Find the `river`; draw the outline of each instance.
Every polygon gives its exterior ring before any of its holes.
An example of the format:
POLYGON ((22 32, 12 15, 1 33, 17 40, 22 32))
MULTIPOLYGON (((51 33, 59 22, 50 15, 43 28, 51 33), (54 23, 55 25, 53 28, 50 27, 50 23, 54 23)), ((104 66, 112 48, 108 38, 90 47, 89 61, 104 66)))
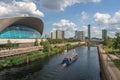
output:
POLYGON ((67 54, 71 53, 71 50, 66 53, 62 54, 58 54, 48 57, 42 58, 40 59, 25 65, 26 64, 16 67, 14 67, 0 71, 0 80, 101 80, 100 75, 100 71, 98 55, 97 47, 77 47, 75 49, 78 54, 78 59, 70 65, 68 66, 63 66, 61 63, 64 58, 67 54))

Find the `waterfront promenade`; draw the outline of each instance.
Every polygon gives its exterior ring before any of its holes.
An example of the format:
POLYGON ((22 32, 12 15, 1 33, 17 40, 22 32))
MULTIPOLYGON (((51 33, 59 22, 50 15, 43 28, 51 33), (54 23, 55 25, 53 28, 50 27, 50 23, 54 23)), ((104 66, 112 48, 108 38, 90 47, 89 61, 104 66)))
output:
POLYGON ((98 49, 99 53, 100 63, 100 65, 102 65, 103 70, 101 71, 104 71, 104 76, 107 77, 102 80, 120 80, 120 71, 114 64, 112 60, 117 59, 119 59, 117 56, 109 54, 106 53, 103 48, 102 45, 99 45, 98 47, 99 51, 98 49))
POLYGON ((10 49, 4 50, 0 50, 0 59, 3 59, 7 57, 19 55, 26 54, 30 52, 41 50, 44 48, 41 46, 35 46, 33 47, 28 47, 22 48, 10 49))
MULTIPOLYGON (((0 50, 0 59, 3 59, 7 57, 19 55, 26 54, 30 52, 41 50, 43 49, 43 46, 34 46, 32 47, 18 48, 14 49, 0 50)), ((67 43, 55 44, 51 44, 51 46, 55 47, 53 46, 65 46, 67 44, 75 45, 80 43, 81 44, 85 44, 85 42, 74 42, 72 43, 71 42, 67 43)))
POLYGON ((52 44, 50 45, 54 47, 55 46, 64 46, 68 44, 73 45, 82 44, 80 45, 85 44, 87 43, 85 42, 65 42, 67 43, 56 44, 52 44))

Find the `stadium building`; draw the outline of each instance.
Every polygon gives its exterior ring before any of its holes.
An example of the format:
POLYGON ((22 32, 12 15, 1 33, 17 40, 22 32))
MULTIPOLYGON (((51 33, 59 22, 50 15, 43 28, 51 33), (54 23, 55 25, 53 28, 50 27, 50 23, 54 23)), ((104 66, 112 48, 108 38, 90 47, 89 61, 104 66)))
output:
POLYGON ((9 40, 10 40, 12 44, 16 44, 20 47, 24 47, 33 46, 36 39, 38 39, 38 41, 42 40, 40 39, 42 35, 43 31, 43 27, 44 25, 42 20, 38 18, 32 17, 14 17, 12 18, 8 18, 0 19, 0 47, 4 47, 4 43, 5 45, 8 41, 9 40))

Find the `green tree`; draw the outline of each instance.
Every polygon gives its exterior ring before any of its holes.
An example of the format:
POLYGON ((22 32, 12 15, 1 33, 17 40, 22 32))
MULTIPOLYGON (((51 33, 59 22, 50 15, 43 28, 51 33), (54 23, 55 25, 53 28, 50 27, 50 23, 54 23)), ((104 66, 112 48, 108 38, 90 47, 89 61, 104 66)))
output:
POLYGON ((107 45, 109 48, 113 48, 115 38, 114 40, 114 38, 110 38, 109 36, 107 45))
POLYGON ((47 52, 51 52, 52 48, 49 42, 50 41, 45 40, 47 41, 41 41, 41 45, 43 46, 44 50, 42 51, 47 52))
POLYGON ((38 40, 37 38, 34 43, 34 46, 38 46, 39 45, 38 40))
POLYGON ((118 32, 114 35, 116 36, 114 43, 114 47, 115 49, 119 49, 119 53, 120 51, 120 32, 118 32))
POLYGON ((44 41, 41 39, 40 45, 43 45, 44 41))
POLYGON ((10 40, 8 40, 6 46, 6 47, 10 49, 12 46, 13 48, 13 46, 10 40))
POLYGON ((103 43, 105 45, 109 44, 108 43, 108 37, 105 37, 103 43))

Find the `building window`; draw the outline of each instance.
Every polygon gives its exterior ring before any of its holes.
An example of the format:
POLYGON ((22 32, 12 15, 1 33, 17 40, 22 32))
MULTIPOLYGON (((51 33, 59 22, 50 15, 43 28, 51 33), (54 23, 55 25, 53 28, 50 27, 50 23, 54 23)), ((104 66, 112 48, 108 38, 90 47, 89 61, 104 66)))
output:
POLYGON ((40 38, 41 36, 39 32, 27 26, 19 25, 12 25, 8 27, 4 30, 0 32, 0 38, 40 38))

